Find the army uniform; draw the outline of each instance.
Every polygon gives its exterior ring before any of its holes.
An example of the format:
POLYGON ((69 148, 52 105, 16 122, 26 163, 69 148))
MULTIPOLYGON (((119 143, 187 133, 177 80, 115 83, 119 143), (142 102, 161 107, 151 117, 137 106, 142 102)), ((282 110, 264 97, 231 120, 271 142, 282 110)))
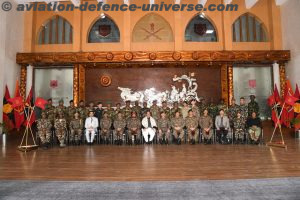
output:
POLYGON ((202 116, 205 109, 207 109, 207 106, 203 103, 199 103, 198 107, 199 109, 200 116, 202 116))
POLYGON ((80 118, 83 119, 84 122, 86 118, 87 118, 89 110, 85 107, 84 106, 80 106, 80 108, 79 106, 77 110, 80 114, 80 118))
POLYGON ((66 110, 67 116, 66 114, 68 122, 72 121, 72 120, 74 117, 74 115, 77 110, 75 106, 69 106, 69 108, 68 106, 66 110))
POLYGON ((245 122, 242 117, 238 118, 237 116, 233 121, 234 128, 235 140, 244 139, 245 129, 245 122))
POLYGON ((140 118, 135 117, 135 118, 132 117, 128 119, 127 123, 128 133, 129 141, 132 141, 132 136, 135 135, 137 140, 140 140, 140 135, 141 123, 139 119, 140 118), (136 129, 137 130, 132 130, 132 129, 136 129))
POLYGON ((160 112, 164 112, 165 113, 167 118, 170 119, 171 115, 171 109, 168 107, 161 107, 160 112))
POLYGON ((199 108, 196 106, 192 106, 191 109, 192 110, 194 115, 197 119, 198 121, 200 117, 200 115, 199 108))
POLYGON ((208 108, 209 113, 213 120, 213 122, 218 114, 218 108, 215 104, 211 103, 208 108))
POLYGON ((234 120, 237 116, 237 114, 239 110, 239 108, 237 104, 232 104, 234 105, 229 106, 228 113, 228 117, 231 123, 232 122, 234 121, 234 120))
POLYGON ((114 120, 113 127, 114 125, 114 130, 113 132, 115 141, 116 139, 121 140, 123 136, 124 131, 126 126, 126 120, 122 117, 123 118, 118 118, 118 117, 114 120), (118 130, 119 129, 121 130, 118 130))
MULTIPOLYGON (((117 119, 117 117, 118 113, 122 113, 122 109, 121 108, 117 108, 115 110, 114 109, 113 120, 117 119)), ((126 121, 126 120, 125 119, 125 121, 126 121)))
POLYGON ((107 114, 109 119, 113 120, 115 112, 116 111, 112 108, 106 108, 105 111, 107 114))
POLYGON ((180 107, 173 107, 170 112, 171 114, 170 113, 170 118, 171 118, 175 117, 175 113, 178 111, 180 114, 181 115, 182 115, 182 111, 180 107))
POLYGON ((101 132, 101 136, 104 137, 108 138, 110 136, 110 132, 112 124, 112 121, 109 117, 105 117, 105 116, 101 119, 100 124, 101 132))
POLYGON ((136 113, 139 118, 142 118, 141 113, 141 109, 143 109, 139 106, 136 106, 136 105, 132 107, 132 111, 136 112, 136 113))
MULTIPOLYGON (((67 120, 68 117, 67 112, 67 108, 63 105, 57 105, 59 106, 55 107, 55 114, 58 115, 59 113, 63 113, 64 116, 67 120)), ((62 99, 61 101, 60 99, 59 103, 63 103, 62 99)))
POLYGON ((224 112, 227 116, 228 112, 228 108, 226 104, 225 103, 221 103, 217 105, 218 111, 219 114, 220 110, 224 110, 224 112))
POLYGON ((238 110, 241 114, 241 116, 245 123, 248 117, 248 107, 245 103, 245 105, 240 105, 238 106, 238 110))
POLYGON ((158 136, 161 143, 163 139, 165 139, 169 141, 170 141, 171 137, 170 136, 170 129, 171 125, 169 120, 166 115, 166 117, 164 118, 160 118, 162 119, 158 120, 158 136))
POLYGON ((213 134, 213 121, 211 117, 209 115, 205 116, 204 115, 200 117, 199 124, 202 130, 202 134, 205 142, 207 141, 205 140, 210 140, 213 134), (203 129, 207 129, 208 128, 210 129, 209 132, 207 132, 203 129))
POLYGON ((185 126, 187 127, 187 131, 189 140, 193 145, 196 142, 198 142, 199 135, 198 134, 198 118, 196 116, 190 117, 188 116, 185 120, 185 126), (192 132, 191 128, 195 128, 194 129, 192 132))
POLYGON ((258 117, 259 115, 259 106, 257 102, 256 101, 252 101, 248 103, 248 116, 251 116, 254 111, 257 115, 258 117))
POLYGON ((62 119, 55 119, 54 128, 55 126, 55 132, 58 139, 60 143, 60 146, 63 147, 65 146, 64 141, 66 136, 67 124, 66 119, 64 118, 60 118, 62 119))
MULTIPOLYGON (((130 118, 132 110, 132 108, 128 106, 126 106, 122 109, 123 117, 126 119, 124 120, 128 120, 130 118)), ((137 115, 138 117, 138 112, 137 115)))
POLYGON ((183 129, 185 125, 185 122, 183 118, 181 117, 173 117, 171 121, 171 126, 173 130, 173 135, 176 140, 180 139, 181 140, 183 139, 184 135, 184 129, 183 129), (178 130, 175 129, 178 128, 178 130))
POLYGON ((183 107, 181 108, 182 116, 184 119, 188 116, 188 111, 189 113, 190 108, 188 105, 187 107, 183 107))
POLYGON ((37 122, 37 124, 38 134, 42 144, 45 144, 50 143, 51 132, 52 124, 50 120, 48 119, 39 119, 37 122))
POLYGON ((153 105, 150 107, 150 111, 151 113, 153 118, 157 121, 160 117, 160 109, 157 105, 153 105))
POLYGON ((84 127, 83 120, 79 118, 80 119, 77 119, 73 118, 70 122, 69 126, 70 130, 70 140, 72 141, 76 141, 74 142, 78 143, 82 136, 83 128, 84 127))
POLYGON ((45 109, 46 115, 47 113, 48 119, 52 122, 50 123, 54 124, 55 118, 55 113, 56 115, 55 109, 56 108, 52 105, 47 104, 45 109))
POLYGON ((147 112, 151 110, 150 109, 146 107, 142 107, 144 108, 141 108, 141 114, 140 112, 141 119, 145 117, 147 112))

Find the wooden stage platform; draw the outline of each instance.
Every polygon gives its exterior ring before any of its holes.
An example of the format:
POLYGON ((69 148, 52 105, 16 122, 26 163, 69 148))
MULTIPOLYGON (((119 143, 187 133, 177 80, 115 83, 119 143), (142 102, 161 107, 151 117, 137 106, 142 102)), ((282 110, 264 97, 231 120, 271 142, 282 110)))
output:
MULTIPOLYGON (((24 153, 17 150, 17 145, 21 136, 14 134, 9 136, 7 147, 1 149, 0 158, 0 179, 11 180, 11 179, 26 180, 82 180, 125 181, 190 180, 242 179, 285 177, 300 177, 300 140, 294 139, 291 130, 284 130, 286 142, 289 147, 286 149, 273 147, 271 148, 264 145, 257 146, 253 145, 183 145, 179 146, 175 145, 163 146, 159 145, 121 146, 107 146, 101 145, 72 147, 67 147, 63 149, 56 147, 46 150, 39 149, 35 151, 24 153)), ((269 140, 272 128, 268 121, 265 125, 265 141, 269 140)))

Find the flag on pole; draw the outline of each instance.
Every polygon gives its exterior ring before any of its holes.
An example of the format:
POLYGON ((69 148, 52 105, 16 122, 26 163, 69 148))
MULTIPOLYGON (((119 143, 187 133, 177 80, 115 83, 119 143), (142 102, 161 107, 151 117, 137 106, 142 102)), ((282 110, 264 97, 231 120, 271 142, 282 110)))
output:
POLYGON ((12 114, 13 108, 11 104, 10 104, 8 100, 10 99, 10 94, 7 86, 6 84, 5 90, 5 94, 3 100, 3 121, 5 124, 8 131, 12 130, 14 127, 14 119, 13 112, 12 114))
POLYGON ((281 100, 278 89, 276 84, 275 83, 274 91, 274 95, 276 103, 281 103, 281 100))
POLYGON ((295 97, 291 95, 287 95, 285 98, 285 102, 287 105, 294 106, 295 102, 299 99, 297 98, 295 98, 295 97))
POLYGON ((22 97, 20 95, 19 83, 17 79, 16 84, 15 93, 15 97, 13 98, 14 103, 12 104, 15 104, 14 109, 15 127, 18 131, 19 130, 23 123, 25 119, 24 114, 24 105, 22 97), (20 106, 15 106, 18 105, 20 106))
POLYGON ((38 97, 35 102, 35 106, 36 106, 44 110, 45 108, 45 106, 48 102, 42 98, 38 97))
POLYGON ((268 101, 268 105, 270 106, 274 106, 272 105, 276 104, 275 97, 274 96, 274 92, 273 94, 269 96, 268 101))
POLYGON ((294 97, 300 99, 300 92, 298 86, 298 84, 296 84, 296 89, 295 90, 294 97))
POLYGON ((35 122, 36 118, 35 113, 33 109, 34 109, 33 96, 33 89, 31 86, 31 89, 27 97, 25 105, 26 105, 25 111, 26 113, 26 119, 24 123, 25 126, 29 125, 30 127, 35 122))

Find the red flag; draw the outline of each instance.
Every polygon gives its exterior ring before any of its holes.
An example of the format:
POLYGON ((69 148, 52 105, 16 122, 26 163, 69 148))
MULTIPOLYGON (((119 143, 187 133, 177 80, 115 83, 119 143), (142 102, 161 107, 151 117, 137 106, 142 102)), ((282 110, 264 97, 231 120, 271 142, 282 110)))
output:
POLYGON ((26 106, 27 106, 25 110, 25 111, 27 114, 27 118, 24 123, 25 126, 29 125, 30 127, 34 123, 36 119, 34 110, 32 109, 33 105, 33 88, 31 88, 31 89, 26 100, 26 106))
POLYGON ((269 106, 273 106, 276 102, 275 99, 274 94, 273 94, 269 96, 268 100, 268 104, 269 106))
POLYGON ((14 97, 19 97, 20 95, 19 81, 17 79, 16 82, 15 93, 14 97))
POLYGON ((5 94, 3 100, 3 122, 5 123, 6 127, 8 130, 9 131, 13 129, 14 127, 14 123, 13 121, 14 119, 12 111, 13 111, 12 105, 10 104, 8 100, 10 99, 10 94, 7 86, 6 84, 5 90, 5 94))
POLYGON ((24 115, 24 111, 23 107, 19 107, 14 109, 15 125, 16 129, 20 129, 21 125, 22 125, 25 119, 24 115))
POLYGON ((300 114, 298 114, 298 115, 295 120, 296 120, 296 122, 294 126, 295 126, 295 130, 300 130, 300 114))
POLYGON ((291 106, 294 106, 295 102, 299 99, 294 97, 295 96, 287 95, 285 98, 285 103, 291 106))
POLYGON ((35 106, 36 106, 44 110, 45 108, 45 106, 48 102, 47 101, 43 99, 38 97, 35 102, 35 106))
POLYGON ((294 97, 300 99, 300 92, 298 86, 298 84, 296 84, 296 89, 295 90, 294 97))
POLYGON ((276 103, 281 103, 281 100, 278 89, 276 83, 275 85, 274 90, 274 94, 273 92, 275 99, 276 103))
POLYGON ((8 100, 12 105, 13 108, 19 107, 23 107, 24 106, 23 99, 22 97, 18 96, 19 97, 12 98, 8 100))
POLYGON ((285 99, 288 95, 293 96, 294 94, 291 84, 289 80, 286 80, 285 89, 283 98, 285 99))

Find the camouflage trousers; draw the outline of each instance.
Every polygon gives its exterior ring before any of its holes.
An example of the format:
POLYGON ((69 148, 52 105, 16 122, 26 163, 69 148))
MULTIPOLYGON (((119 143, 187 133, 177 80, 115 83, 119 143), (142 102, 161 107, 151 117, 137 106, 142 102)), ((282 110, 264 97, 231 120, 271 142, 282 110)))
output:
POLYGON ((190 129, 187 130, 188 136, 189 141, 194 140, 196 141, 194 142, 198 142, 199 138, 199 134, 197 133, 199 133, 197 128, 193 131, 190 129))
POLYGON ((109 138, 110 136, 110 129, 102 129, 101 132, 101 137, 104 138, 109 138))
POLYGON ((166 139, 170 140, 171 139, 171 135, 170 131, 167 131, 170 129, 159 129, 158 134, 158 138, 161 140, 165 138, 166 139))
POLYGON ((132 136, 136 136, 136 139, 139 140, 140 140, 140 139, 141 133, 140 135, 141 131, 140 129, 135 130, 137 131, 132 131, 130 128, 128 131, 128 136, 129 140, 132 140, 132 136))
POLYGON ((235 132, 235 137, 236 141, 238 139, 244 139, 244 135, 245 133, 244 129, 235 129, 234 134, 235 132))
POLYGON ((250 139, 256 142, 259 140, 261 133, 261 128, 259 127, 251 127, 251 129, 250 127, 248 131, 249 133, 250 139))
POLYGON ((122 129, 119 131, 117 131, 116 128, 113 132, 114 141, 115 140, 120 139, 124 139, 123 138, 124 129, 122 129))
POLYGON ((50 130, 39 130, 38 133, 40 139, 42 143, 43 144, 48 143, 50 142, 51 132, 50 130))
POLYGON ((70 141, 77 141, 81 140, 83 130, 82 132, 82 129, 71 129, 70 134, 70 141))
POLYGON ((175 139, 181 138, 179 139, 183 140, 184 136, 184 131, 185 130, 181 129, 177 131, 178 130, 173 129, 173 135, 175 139))
POLYGON ((213 130, 211 129, 207 132, 203 130, 202 131, 203 138, 208 140, 212 138, 213 134, 213 130))
POLYGON ((55 132, 58 139, 60 143, 60 144, 64 144, 64 142, 66 135, 66 130, 64 129, 56 129, 55 132))

